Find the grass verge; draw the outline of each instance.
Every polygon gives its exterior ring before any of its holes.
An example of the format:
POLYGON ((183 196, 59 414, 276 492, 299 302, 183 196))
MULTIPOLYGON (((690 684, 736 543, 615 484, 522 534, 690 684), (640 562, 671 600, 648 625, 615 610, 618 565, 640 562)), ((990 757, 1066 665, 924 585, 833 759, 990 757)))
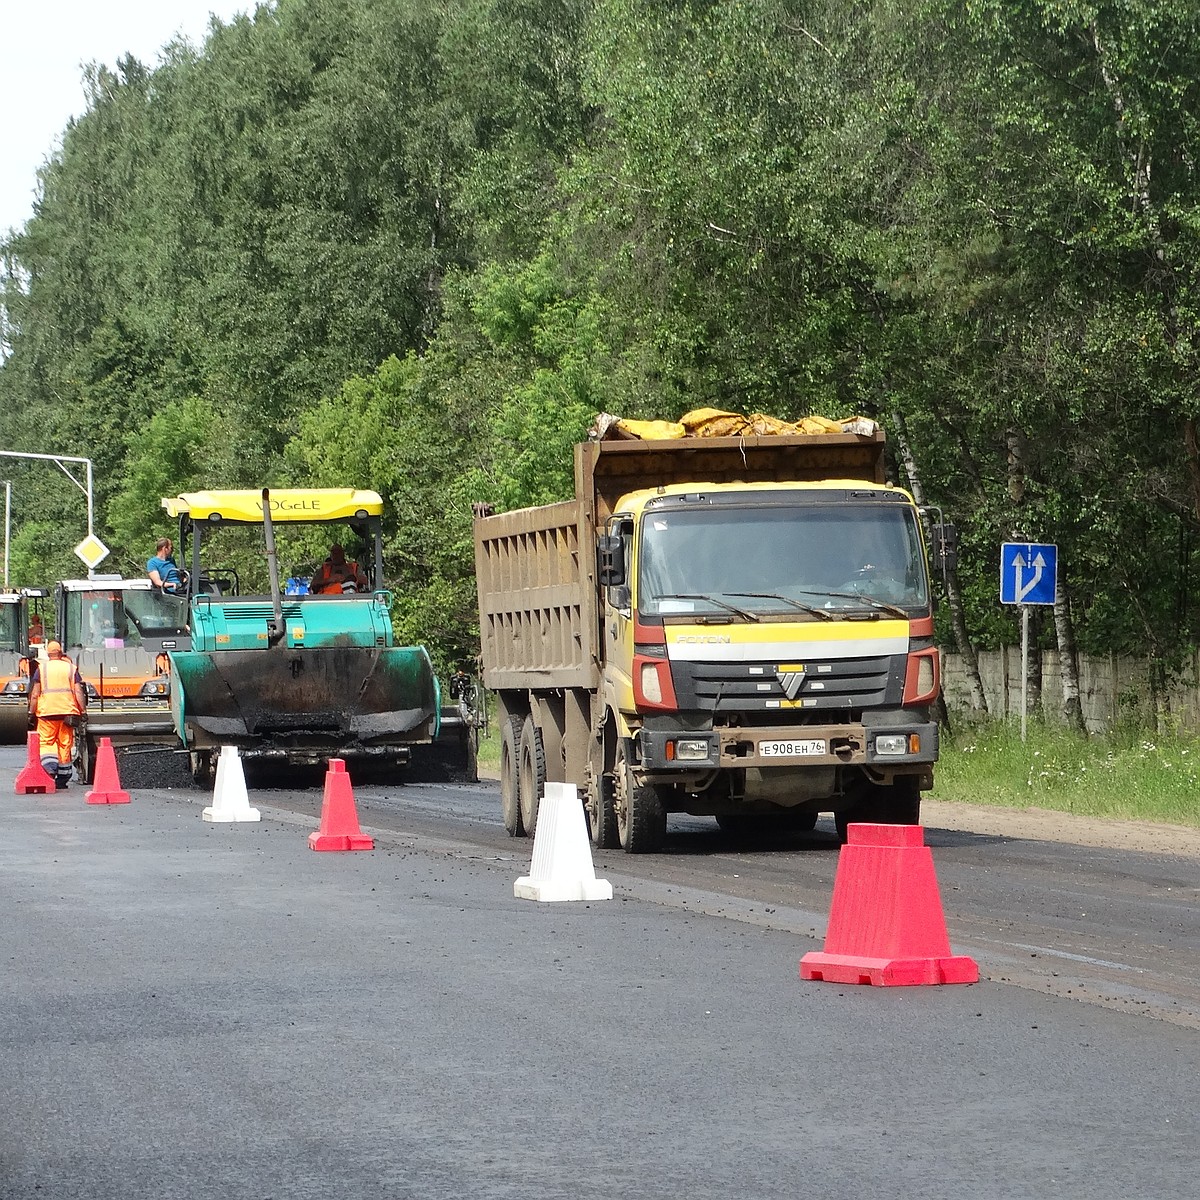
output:
POLYGON ((481 732, 477 753, 477 761, 480 771, 489 776, 494 776, 498 773, 500 757, 500 746, 499 729, 497 721, 493 718, 481 732))
POLYGON ((1200 743, 1181 737, 1125 729, 1087 739, 1068 730, 1029 724, 1026 741, 1022 743, 1018 724, 995 722, 956 731, 954 739, 943 739, 941 759, 935 771, 935 788, 929 795, 935 800, 1020 808, 1035 807, 1087 816, 1132 819, 1200 827, 1200 743))

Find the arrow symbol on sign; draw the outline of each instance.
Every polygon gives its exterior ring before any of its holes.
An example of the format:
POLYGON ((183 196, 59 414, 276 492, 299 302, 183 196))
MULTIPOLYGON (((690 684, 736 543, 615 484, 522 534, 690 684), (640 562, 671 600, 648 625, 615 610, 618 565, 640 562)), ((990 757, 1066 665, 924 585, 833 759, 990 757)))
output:
POLYGON ((1012 562, 1015 568, 1016 590, 1017 603, 1021 602, 1035 589, 1042 579, 1045 566, 1045 559, 1040 551, 1028 564, 1023 556, 1019 551, 1012 562), (1023 571, 1026 566, 1033 566, 1033 573, 1027 584, 1023 579, 1023 571))

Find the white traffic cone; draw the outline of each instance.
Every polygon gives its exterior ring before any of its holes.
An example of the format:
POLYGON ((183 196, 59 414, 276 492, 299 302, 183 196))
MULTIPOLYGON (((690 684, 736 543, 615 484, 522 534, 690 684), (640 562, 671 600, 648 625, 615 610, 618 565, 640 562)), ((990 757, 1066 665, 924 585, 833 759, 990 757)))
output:
POLYGON ((202 815, 204 820, 214 822, 235 822, 258 821, 262 818, 259 809, 250 807, 243 768, 237 747, 232 745, 223 745, 218 760, 214 790, 213 805, 204 809, 202 815))
POLYGON ((530 875, 518 879, 514 885, 514 896, 539 901, 607 900, 613 898, 613 889, 608 881, 596 877, 581 803, 575 786, 548 782, 538 811, 530 875))

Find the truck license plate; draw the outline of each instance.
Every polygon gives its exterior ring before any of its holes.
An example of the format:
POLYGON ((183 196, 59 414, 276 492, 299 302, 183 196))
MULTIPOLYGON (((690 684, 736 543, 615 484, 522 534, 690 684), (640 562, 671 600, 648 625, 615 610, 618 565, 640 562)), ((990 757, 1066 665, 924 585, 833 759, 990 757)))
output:
POLYGON ((822 739, 811 739, 807 740, 765 741, 759 743, 759 754, 763 757, 797 757, 823 755, 827 752, 826 742, 822 739))

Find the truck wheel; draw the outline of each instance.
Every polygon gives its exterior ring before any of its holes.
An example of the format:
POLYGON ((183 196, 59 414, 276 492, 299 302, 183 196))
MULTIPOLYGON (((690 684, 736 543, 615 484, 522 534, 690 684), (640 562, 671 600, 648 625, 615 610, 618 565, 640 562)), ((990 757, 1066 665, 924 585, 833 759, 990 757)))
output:
POLYGON ((776 818, 779 823, 779 827, 785 832, 810 832, 815 829, 819 815, 817 811, 802 811, 789 811, 776 818))
POLYGON ((918 780, 914 777, 903 777, 896 780, 888 791, 892 792, 887 805, 890 815, 887 823, 895 824, 916 825, 920 824, 921 796, 918 780))
POLYGON ((511 837, 523 837, 526 832, 521 816, 519 798, 519 754, 521 727, 521 718, 515 717, 502 718, 501 729, 500 763, 499 772, 503 822, 506 830, 511 837))
POLYGON ((591 839, 597 849, 615 849, 620 843, 615 803, 613 779, 611 775, 601 775, 588 795, 586 809, 591 839))
POLYGON ((478 747, 479 737, 478 728, 471 727, 466 730, 466 741, 464 751, 463 782, 474 783, 479 782, 478 765, 478 747))
POLYGON ((93 739, 84 735, 77 737, 75 746, 76 768, 82 782, 91 785, 94 781, 94 775, 97 745, 93 739))
POLYGON ((540 801, 544 793, 546 778, 545 754, 541 733, 531 717, 526 717, 520 734, 519 775, 519 800, 521 821, 528 836, 534 836, 540 801))
POLYGON ((626 756, 624 741, 618 741, 613 772, 613 795, 620 845, 628 853, 651 853, 659 850, 665 838, 666 826, 666 812, 656 788, 652 785, 636 782, 626 756))
POLYGON ((203 751, 189 753, 189 763, 193 782, 198 787, 207 789, 213 787, 215 779, 215 761, 214 756, 211 752, 203 751))
POLYGON ((835 824, 839 840, 844 845, 847 839, 847 828, 850 823, 864 822, 880 824, 915 825, 920 823, 921 795, 918 780, 913 776, 897 778, 891 785, 867 785, 862 798, 854 807, 835 813, 835 824))

